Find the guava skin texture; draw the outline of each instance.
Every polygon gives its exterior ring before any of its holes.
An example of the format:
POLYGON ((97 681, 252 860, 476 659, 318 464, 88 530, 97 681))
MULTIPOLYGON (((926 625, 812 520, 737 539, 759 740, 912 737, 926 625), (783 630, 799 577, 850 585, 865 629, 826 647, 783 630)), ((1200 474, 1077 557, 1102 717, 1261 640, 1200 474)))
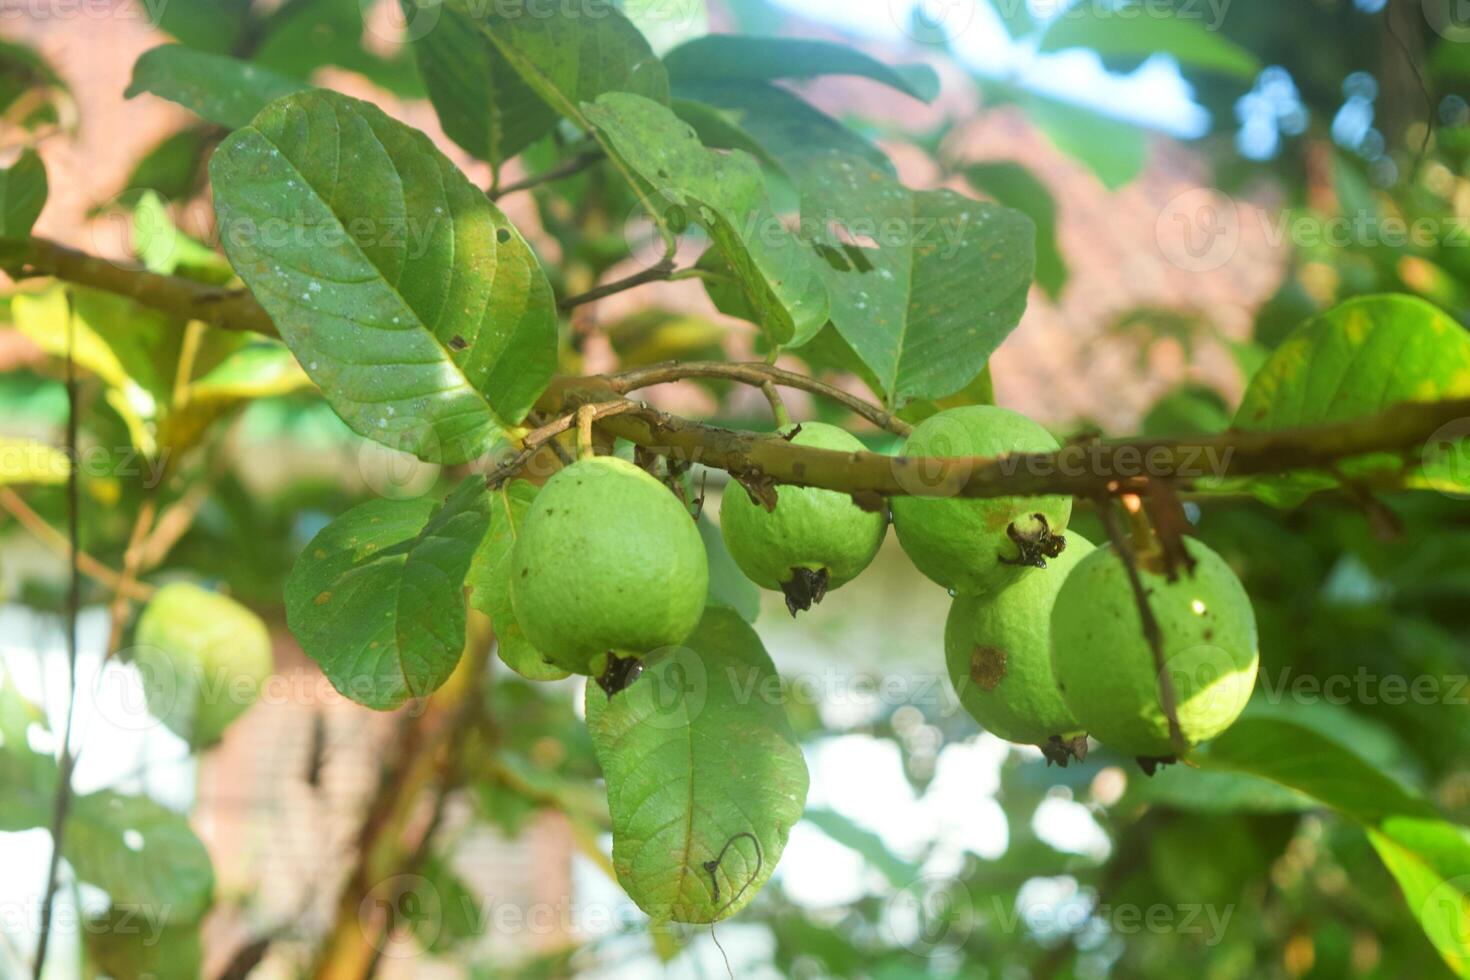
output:
MULTIPOLYGON (((1083 559, 1064 580, 1052 611, 1052 664, 1067 707, 1091 735, 1114 750, 1145 759, 1169 758, 1175 753, 1159 694, 1158 676, 1123 562, 1111 546, 1102 546, 1083 559)), ((1185 548, 1196 563, 1192 577, 1184 568, 1172 584, 1161 571, 1138 568, 1161 633, 1166 667, 1175 689, 1181 731, 1189 746, 1218 736, 1236 720, 1250 698, 1259 665, 1256 623, 1248 595, 1224 559, 1200 541, 1186 537, 1185 548)))
MULTIPOLYGON (((919 571, 940 585, 959 594, 975 595, 995 592, 1022 577, 1027 567, 1013 563, 1020 557, 1018 545, 1007 529, 1014 523, 1021 536, 1062 535, 1071 516, 1072 500, 1066 496, 978 498, 923 496, 896 496, 891 500, 894 527, 904 551, 919 571), (1046 524, 1035 519, 1039 513, 1046 524)), ((942 411, 919 424, 906 440, 902 454, 908 457, 997 457, 1018 452, 1054 452, 1061 447, 1047 430, 1023 415, 992 406, 969 406, 942 411)), ((946 465, 941 473, 910 473, 905 479, 933 483, 946 477, 963 476, 961 463, 946 465)))
MULTIPOLYGON (((887 530, 887 514, 861 510, 849 495, 824 489, 787 486, 779 487, 775 511, 768 511, 734 483, 725 491, 720 510, 721 531, 727 548, 744 574, 763 589, 786 591, 792 607, 792 589, 802 582, 798 569, 825 574, 825 590, 837 589, 858 576, 874 560, 887 530)), ((796 445, 840 451, 859 451, 866 448, 859 439, 839 427, 817 422, 807 422, 780 430, 796 445)), ((791 609, 807 608, 799 600, 791 609)))
POLYGON ((626 460, 605 456, 581 460, 556 473, 537 494, 513 549, 511 596, 517 621, 534 647, 556 665, 573 672, 597 675, 605 668, 607 654, 636 658, 661 647, 679 644, 694 630, 704 612, 708 579, 707 555, 694 520, 676 496, 654 477, 626 460))
POLYGON ((256 614, 228 597, 189 583, 172 583, 161 587, 142 612, 133 637, 132 659, 143 678, 149 712, 196 748, 219 742, 224 729, 257 701, 261 687, 274 671, 272 645, 267 628, 256 614))
MULTIPOLYGON (((1083 733, 1083 728, 1065 704, 1053 676, 1051 660, 1051 617, 1053 605, 1068 573, 1095 549, 1091 543, 1073 532, 1067 532, 1067 548, 1045 569, 1026 569, 1017 581, 993 596, 957 596, 953 602, 945 626, 944 644, 949 675, 963 706, 985 729, 1010 742, 1048 747, 1066 745, 1083 733)), ((1066 754, 1055 760, 1065 765, 1066 754)))

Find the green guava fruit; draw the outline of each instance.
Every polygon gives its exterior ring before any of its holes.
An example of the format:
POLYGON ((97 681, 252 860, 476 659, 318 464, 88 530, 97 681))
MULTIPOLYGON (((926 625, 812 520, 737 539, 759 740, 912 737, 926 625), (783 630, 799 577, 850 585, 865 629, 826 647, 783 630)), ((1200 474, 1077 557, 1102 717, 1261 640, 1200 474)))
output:
POLYGON ((581 460, 556 473, 535 496, 513 550, 511 596, 516 619, 532 645, 553 663, 569 671, 601 677, 611 658, 635 658, 661 647, 679 644, 695 629, 705 608, 708 577, 706 552, 694 519, 670 490, 648 473, 624 459, 605 456, 581 460))
MULTIPOLYGON (((933 581, 959 594, 993 593, 1019 578, 1025 567, 1046 568, 1046 559, 1056 557, 1065 543, 1064 533, 1073 503, 1067 496, 972 498, 913 495, 892 498, 893 524, 903 549, 918 569, 933 581)), ((970 406, 945 410, 923 421, 909 435, 902 452, 908 458, 998 457, 1013 453, 1057 451, 1059 444, 1044 428, 1019 413, 991 406, 970 406)), ((933 472, 914 467, 899 472, 901 482, 934 485, 968 476, 969 460, 942 464, 933 472)))
MULTIPOLYGON (((1083 559, 1064 580, 1052 611, 1052 665, 1066 705, 1091 735, 1115 750, 1147 760, 1167 760, 1176 753, 1160 698, 1160 679, 1123 561, 1112 546, 1102 546, 1083 559)), ((1224 559, 1198 540, 1185 538, 1185 548, 1195 562, 1193 574, 1180 568, 1176 581, 1170 583, 1162 570, 1140 563, 1139 572, 1161 634, 1165 668, 1175 691, 1178 721, 1185 741, 1191 746, 1219 735, 1235 721, 1250 698, 1259 663, 1256 624, 1248 595, 1224 559)))
POLYGON ((226 727, 256 702, 264 683, 274 671, 272 645, 267 628, 255 613, 228 597, 189 583, 171 583, 160 588, 144 609, 135 629, 132 659, 142 675, 149 712, 195 748, 217 743, 226 727))
MULTIPOLYGON (((734 483, 724 493, 720 511, 721 531, 728 550, 745 575, 762 588, 783 591, 791 615, 820 601, 827 591, 839 588, 859 575, 873 561, 887 529, 887 513, 866 511, 856 505, 850 495, 824 489, 789 486, 779 487, 775 511, 769 511, 734 483)), ((841 428, 817 422, 807 422, 781 430, 796 445, 840 451, 864 451, 861 441, 841 428)))
POLYGON ((1066 533, 1067 547, 1047 569, 1027 569, 1018 580, 993 596, 960 595, 954 599, 945 626, 944 643, 949 676, 964 708, 986 729, 1007 741, 1040 746, 1048 761, 1065 766, 1070 758, 1084 759, 1086 751, 1086 733, 1063 701, 1051 668, 1051 615, 1055 599, 1068 573, 1095 549, 1091 543, 1074 532, 1066 533))

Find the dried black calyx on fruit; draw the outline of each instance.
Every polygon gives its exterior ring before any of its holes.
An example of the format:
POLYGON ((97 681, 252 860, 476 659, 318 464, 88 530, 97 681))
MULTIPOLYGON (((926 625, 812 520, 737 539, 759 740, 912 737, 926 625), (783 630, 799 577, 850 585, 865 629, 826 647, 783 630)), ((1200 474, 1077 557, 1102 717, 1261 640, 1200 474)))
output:
POLYGON ((1065 769, 1073 759, 1079 763, 1085 761, 1088 749, 1087 736, 1083 734, 1070 738, 1052 735, 1046 743, 1039 746, 1048 765, 1055 764, 1065 769))
POLYGON ((632 657, 622 658, 609 651, 607 667, 597 679, 598 684, 609 698, 630 686, 642 674, 643 664, 640 659, 632 657))
POLYGON ((782 584, 788 610, 794 618, 799 611, 810 609, 813 604, 820 603, 827 593, 829 580, 828 570, 824 568, 816 570, 800 567, 792 569, 792 579, 782 584))
POLYGON ((1031 517, 1039 526, 1035 532, 1027 533, 1018 529, 1014 521, 1007 526, 1007 535, 1016 544, 1018 553, 1017 558, 1009 558, 1002 554, 997 557, 1001 564, 1032 567, 1042 569, 1048 568, 1046 559, 1059 557, 1066 548, 1065 535, 1053 533, 1045 514, 1035 513, 1031 517))
POLYGON ((1140 768, 1146 776, 1152 777, 1161 768, 1166 765, 1177 764, 1178 758, 1174 755, 1166 755, 1164 756, 1137 756, 1136 760, 1140 768))

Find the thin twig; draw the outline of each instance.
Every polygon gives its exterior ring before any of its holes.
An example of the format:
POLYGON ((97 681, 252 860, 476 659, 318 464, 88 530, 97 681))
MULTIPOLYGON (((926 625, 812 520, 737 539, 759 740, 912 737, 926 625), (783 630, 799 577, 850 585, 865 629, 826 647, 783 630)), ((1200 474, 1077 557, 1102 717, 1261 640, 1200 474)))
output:
POLYGON ((559 309, 566 310, 593 302, 647 283, 668 280, 675 272, 674 260, 666 257, 650 267, 623 279, 614 281, 576 295, 565 298, 558 303, 559 309))
MULTIPOLYGON (((0 486, 0 509, 4 509, 23 527, 49 547, 58 552, 65 560, 70 561, 71 555, 70 544, 66 535, 53 528, 38 514, 11 488, 0 486)), ((85 551, 76 552, 77 565, 85 575, 101 583, 113 592, 124 588, 120 574, 85 551)), ((151 586, 135 582, 125 588, 129 597, 139 601, 148 601, 156 591, 151 586)))
POLYGON ((776 426, 778 430, 785 430, 791 423, 791 418, 784 402, 774 382, 768 380, 762 383, 760 387, 768 402, 772 411, 776 426))
POLYGON ((728 380, 759 387, 768 383, 816 394, 838 403, 881 428, 899 435, 907 435, 913 427, 890 413, 860 397, 806 375, 757 362, 734 363, 718 362, 666 362, 613 374, 608 377, 613 389, 623 394, 646 387, 694 378, 708 378, 728 380))
POLYGON ((50 833, 52 847, 43 894, 34 971, 36 980, 42 977, 47 954, 67 820, 73 795, 72 781, 75 759, 71 743, 75 717, 81 581, 79 554, 80 527, 78 386, 75 365, 75 316, 67 315, 65 383, 68 403, 66 446, 69 463, 67 488, 68 510, 68 548, 70 573, 66 609, 66 634, 68 685, 66 714, 61 741, 56 793, 51 816, 50 833))
MULTIPOLYGON (((592 408, 591 421, 595 422, 604 418, 642 407, 637 403, 625 400, 616 400, 610 402, 580 406, 577 410, 564 415, 528 433, 522 440, 523 448, 511 458, 486 474, 486 484, 492 488, 498 487, 522 468, 537 451, 549 444, 556 445, 553 441, 555 437, 570 430, 579 418, 579 414, 583 408, 592 408)), ((571 460, 564 458, 563 462, 569 465, 571 460)))
MULTIPOLYGON (((1177 758, 1183 759, 1189 749, 1178 720, 1177 697, 1171 674, 1168 670, 1161 631, 1148 599, 1148 595, 1138 567, 1139 557, 1130 538, 1122 531, 1110 499, 1102 498, 1097 501, 1099 514, 1115 549, 1123 563, 1138 609, 1143 635, 1151 650, 1155 668, 1161 709, 1165 715, 1172 744, 1177 758)), ((1141 514, 1141 509, 1132 512, 1141 514)))
POLYGON ((605 155, 599 149, 581 153, 546 171, 503 186, 494 188, 487 194, 491 199, 497 201, 512 193, 530 189, 577 174, 605 159, 605 155))

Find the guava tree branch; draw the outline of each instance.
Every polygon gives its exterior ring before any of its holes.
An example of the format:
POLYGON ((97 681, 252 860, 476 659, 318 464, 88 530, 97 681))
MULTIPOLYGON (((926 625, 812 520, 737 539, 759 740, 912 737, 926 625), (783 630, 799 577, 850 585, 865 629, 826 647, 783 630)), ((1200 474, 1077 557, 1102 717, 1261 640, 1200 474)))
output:
MULTIPOLYGON (((580 404, 603 404, 597 423, 607 434, 624 438, 656 454, 725 470, 745 480, 820 487, 863 496, 920 495, 986 497, 1045 494, 1093 497, 1143 491, 1151 481, 1187 488, 1207 479, 1307 471, 1331 472, 1340 461, 1373 453, 1414 454, 1444 426, 1470 418, 1470 398, 1395 405, 1375 415, 1346 422, 1269 432, 1233 432, 1183 439, 1113 439, 1071 444, 1054 453, 1014 455, 997 459, 974 457, 938 461, 859 452, 846 453, 795 445, 777 436, 726 429, 665 414, 635 401, 613 413, 606 405, 626 400, 624 392, 672 378, 684 365, 642 369, 608 377, 556 377, 535 406, 540 416, 552 419, 574 414, 580 404)), ((221 290, 181 278, 157 275, 103 260, 42 240, 31 240, 22 264, 31 274, 46 275, 128 296, 144 305, 225 328, 276 335, 269 317, 248 292, 221 290)), ((814 389, 820 382, 764 365, 729 365, 702 376, 736 376, 760 368, 759 382, 769 380, 832 397, 836 390, 814 389)))
POLYGON ((899 435, 906 435, 912 431, 912 426, 890 413, 860 397, 805 375, 763 363, 687 362, 666 362, 626 371, 609 376, 612 387, 621 394, 660 384, 695 378, 730 380, 757 387, 770 383, 819 395, 839 404, 883 429, 899 435))

